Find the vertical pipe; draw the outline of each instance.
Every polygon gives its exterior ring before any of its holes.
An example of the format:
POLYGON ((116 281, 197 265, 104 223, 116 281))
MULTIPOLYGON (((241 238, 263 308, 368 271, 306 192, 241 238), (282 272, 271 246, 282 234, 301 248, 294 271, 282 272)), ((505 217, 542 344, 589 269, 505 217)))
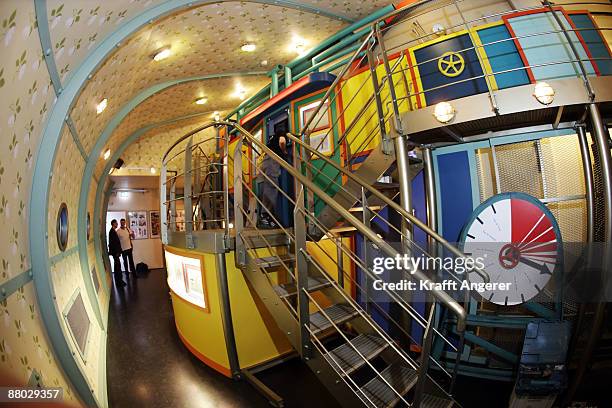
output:
POLYGON ((585 182, 586 201, 587 209, 587 242, 591 244, 594 240, 594 204, 593 177, 591 160, 585 126, 583 124, 576 126, 576 129, 578 136, 582 159, 585 182))
POLYGON ((176 218, 176 174, 171 182, 170 193, 170 217, 169 224, 172 228, 170 230, 174 232, 177 231, 176 218))
POLYGON ((338 235, 335 239, 336 243, 337 255, 338 279, 338 283, 340 287, 344 288, 344 255, 342 249, 342 236, 338 235))
POLYGON ((216 253, 216 261, 217 267, 216 269, 219 288, 219 296, 221 300, 221 314, 222 324, 224 328, 224 334, 231 374, 235 379, 240 373, 240 368, 234 331, 229 294, 225 253, 216 253))
MULTIPOLYGON (((243 135, 241 134, 235 147, 233 160, 234 162, 234 175, 233 179, 234 193, 234 218, 235 240, 235 254, 238 265, 246 265, 246 252, 244 243, 241 234, 243 230, 243 219, 242 211, 243 207, 242 162, 242 153, 243 135)), ((229 200, 225 204, 227 209, 226 213, 225 224, 226 234, 229 234, 229 224, 230 220, 229 215, 229 200)))
POLYGON ((598 107, 595 103, 589 103, 589 111, 593 132, 593 137, 596 146, 600 164, 601 165, 603 186, 605 213, 605 241, 606 245, 610 245, 612 241, 612 160, 610 154, 610 147, 608 143, 609 136, 608 132, 603 123, 598 107))
MULTIPOLYGON (((427 222, 429 227, 434 231, 438 231, 437 212, 436 199, 435 178, 432 153, 430 147, 425 147, 422 151, 424 166, 426 200, 427 214, 427 222)), ((428 235, 430 254, 435 257, 437 252, 436 242, 432 237, 428 235)))
POLYGON ((286 66, 284 68, 284 75, 285 89, 291 86, 293 82, 292 75, 292 71, 290 67, 286 66))
MULTIPOLYGON (((381 31, 379 26, 375 24, 374 28, 384 65, 386 73, 394 113, 396 136, 394 140, 396 157, 398 172, 401 204, 402 208, 408 212, 412 212, 411 187, 411 182, 408 153, 402 127, 395 89, 392 76, 392 72, 388 58, 381 31)), ((402 244, 404 252, 409 251, 409 243, 412 238, 410 228, 406 220, 402 218, 402 244)))
POLYGON ((167 210, 168 206, 167 199, 167 168, 166 164, 162 163, 160 174, 160 206, 161 211, 160 218, 161 238, 162 244, 167 245, 168 243, 168 223, 167 210))
MULTIPOLYGON (((370 223, 371 217, 366 194, 365 189, 362 185, 361 190, 362 214, 362 223, 368 228, 370 228, 370 223)), ((362 271, 364 279, 365 293, 365 301, 366 311, 369 315, 371 313, 370 298, 370 279, 368 274, 366 271, 362 271)), ((363 256, 364 264, 367 268, 370 264, 370 259, 368 247, 368 241, 367 237, 363 234, 363 256)))
POLYGON ((184 192, 183 196, 184 210, 184 214, 185 244, 187 248, 191 249, 195 248, 192 231, 193 231, 192 184, 193 175, 192 172, 192 151, 193 137, 190 137, 186 146, 185 151, 184 178, 184 192))
POLYGON ((380 87, 378 79, 376 63, 372 50, 368 47, 367 52, 368 63, 371 76, 374 93, 374 98, 376 106, 378 117, 378 123, 380 131, 381 137, 381 143, 383 147, 383 151, 388 152, 388 139, 386 130, 385 119, 385 115, 382 101, 380 95, 380 87))
POLYGON ((202 197, 199 193, 204 192, 200 185, 201 183, 201 163, 200 159, 201 157, 200 152, 196 151, 194 162, 194 169, 195 173, 193 178, 195 187, 194 190, 197 195, 194 195, 196 202, 195 207, 197 211, 194 218, 193 230, 197 230, 201 229, 201 219, 202 207, 201 205, 202 201, 202 197))
POLYGON ((278 76, 279 70, 278 65, 277 67, 273 68, 270 73, 271 79, 270 98, 272 98, 278 94, 279 90, 279 80, 278 76))

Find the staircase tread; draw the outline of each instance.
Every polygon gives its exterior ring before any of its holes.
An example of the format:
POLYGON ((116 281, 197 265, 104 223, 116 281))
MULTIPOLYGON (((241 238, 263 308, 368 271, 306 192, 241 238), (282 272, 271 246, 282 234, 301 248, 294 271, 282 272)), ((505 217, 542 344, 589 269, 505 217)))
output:
MULTIPOLYGON (((308 291, 314 291, 331 285, 325 277, 321 276, 308 276, 308 291)), ((286 297, 290 296, 295 295, 297 291, 294 283, 288 283, 275 286, 274 289, 280 297, 286 297)))
MULTIPOLYGON (((357 310, 347 304, 335 304, 324 309, 325 313, 332 319, 335 324, 340 324, 350 319, 358 314, 357 310)), ((318 311, 310 315, 310 325, 311 329, 315 334, 332 327, 332 323, 325 317, 321 311, 318 311)))
POLYGON ((448 408, 453 405, 453 401, 449 399, 441 397, 435 396, 434 395, 425 393, 423 396, 421 404, 421 408, 448 408))
POLYGON ((355 347, 365 357, 369 360, 375 357, 387 348, 388 344, 383 338, 370 334, 361 334, 350 341, 351 345, 346 343, 328 352, 325 356, 329 363, 339 369, 342 375, 348 375, 357 370, 366 363, 360 355, 355 351, 355 347))
MULTIPOLYGON (((395 362, 384 369, 380 374, 399 394, 403 396, 416 384, 418 376, 417 371, 403 362, 395 362)), ((366 402, 373 403, 376 408, 383 407, 392 407, 401 399, 385 382, 381 377, 377 375, 360 389, 367 397, 366 402)))
POLYGON ((294 255, 290 254, 286 254, 284 255, 280 255, 264 257, 256 258, 255 263, 261 268, 272 268, 277 266, 281 266, 283 261, 286 264, 291 264, 295 261, 294 255))

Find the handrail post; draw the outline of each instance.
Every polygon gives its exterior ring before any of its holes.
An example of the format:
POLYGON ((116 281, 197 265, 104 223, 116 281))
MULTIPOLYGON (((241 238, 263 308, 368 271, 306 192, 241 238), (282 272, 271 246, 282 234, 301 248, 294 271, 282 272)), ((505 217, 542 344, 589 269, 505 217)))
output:
POLYGON ((167 245, 168 243, 168 222, 167 183, 167 166, 163 161, 160 171, 160 196, 161 212, 160 216, 161 228, 161 240, 162 244, 167 245))
MULTIPOLYGON (((424 167, 425 186, 426 198, 427 222, 430 229, 434 231, 438 229, 436 201, 435 175, 431 147, 423 147, 422 152, 424 167)), ((438 252, 438 246, 435 240, 429 235, 428 236, 429 251, 432 257, 436 256, 438 252)))
MULTIPOLYGON (((308 360, 310 357, 310 335, 309 331, 310 323, 309 300, 306 292, 308 289, 308 264, 306 242, 306 222, 304 200, 304 195, 305 191, 303 183, 297 178, 295 178, 295 206, 294 210, 295 262, 295 269, 297 296, 298 318, 300 329, 300 348, 299 352, 303 359, 308 360)), ((294 159, 294 164, 298 172, 301 167, 301 160, 298 154, 294 159)))
MULTIPOLYGON (((245 244, 242 239, 243 223, 243 218, 242 214, 243 206, 242 166, 242 155, 243 135, 240 135, 234 151, 233 164, 234 210, 235 249, 236 264, 242 266, 246 265, 246 255, 245 244)), ((226 212, 225 227, 229 234, 229 225, 230 221, 229 214, 229 200, 225 202, 226 212)), ((229 171, 227 164, 224 171, 227 177, 229 171)), ((228 146, 225 151, 229 152, 228 146)))
POLYGON ((434 330, 433 330, 435 311, 437 303, 438 302, 432 301, 427 322, 427 325, 425 329, 421 351, 421 360, 418 371, 418 377, 415 390, 414 405, 416 407, 420 407, 427 379, 427 375, 429 367, 429 362, 433 340, 434 330))
POLYGON ((386 129, 385 120, 385 114, 380 94, 381 91, 377 73, 377 65, 371 48, 368 46, 367 53, 368 63, 374 91, 374 95, 378 117, 378 124, 380 129, 382 150, 385 154, 389 154, 392 152, 390 143, 386 129))
MULTIPOLYGON (((362 213, 362 222, 367 228, 371 228, 371 216, 365 189, 362 185, 361 189, 362 213)), ((370 297, 370 279, 367 273, 363 272, 364 277, 365 281, 365 308, 367 313, 370 314, 371 312, 370 297)), ((369 267, 370 263, 370 259, 368 245, 368 240, 366 236, 362 234, 362 241, 363 239, 362 247, 364 263, 365 267, 369 267)))
POLYGON ((184 178, 184 192, 183 196, 184 210, 184 214, 185 244, 188 249, 192 249, 196 247, 193 238, 193 219, 192 196, 192 181, 193 177, 192 170, 192 151, 193 137, 189 137, 185 151, 184 178))

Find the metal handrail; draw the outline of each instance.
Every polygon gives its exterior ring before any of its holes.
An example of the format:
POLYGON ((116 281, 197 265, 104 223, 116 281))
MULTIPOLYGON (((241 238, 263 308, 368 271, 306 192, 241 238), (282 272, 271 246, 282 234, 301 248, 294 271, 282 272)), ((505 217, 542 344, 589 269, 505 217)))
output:
MULTIPOLYGON (((210 124, 207 126, 219 125, 223 125, 232 127, 238 130, 244 139, 245 137, 251 144, 255 144, 289 173, 293 178, 297 180, 321 199, 331 208, 337 212, 370 241, 389 256, 394 257, 401 255, 384 240, 377 235, 374 231, 367 227, 331 197, 326 194, 323 190, 303 175, 260 141, 243 128, 242 126, 236 123, 227 121, 218 121, 210 124)), ((449 294, 444 291, 432 288, 431 292, 434 297, 448 308, 451 312, 457 316, 457 330, 461 332, 465 330, 467 314, 466 310, 454 299, 449 294)), ((457 249, 448 244, 444 239, 434 232, 432 236, 442 244, 446 243, 449 250, 459 256, 465 256, 457 249)), ((431 282, 429 278, 421 271, 415 270, 411 276, 418 281, 431 282)), ((415 224, 420 227, 423 226, 426 230, 430 230, 427 226, 410 214, 406 213, 409 219, 413 219, 415 224)), ((484 274, 483 279, 488 282, 488 275, 484 274)), ((292 139, 296 139, 292 135, 292 139)), ((357 180, 362 181, 358 177, 357 180)), ((385 198, 381 193, 379 194, 385 198)))
MULTIPOLYGON (((328 158, 304 143, 297 137, 290 133, 286 134, 293 142, 298 144, 310 152, 314 154, 320 159, 327 161, 336 169, 340 171, 355 182, 366 189, 391 208, 398 212, 402 216, 424 231, 428 235, 430 236, 456 256, 466 258, 466 255, 452 245, 415 216, 406 211, 399 205, 391 200, 381 192, 374 188, 359 176, 339 166, 328 158)), ((485 271, 475 267, 474 271, 480 275, 485 282, 490 282, 490 277, 485 271)))

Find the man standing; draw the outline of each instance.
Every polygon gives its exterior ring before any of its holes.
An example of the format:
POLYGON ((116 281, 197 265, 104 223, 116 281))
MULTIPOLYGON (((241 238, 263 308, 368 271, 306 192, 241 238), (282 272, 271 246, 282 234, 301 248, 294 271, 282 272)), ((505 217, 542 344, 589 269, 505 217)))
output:
MULTIPOLYGON (((281 164, 268 155, 266 153, 261 164, 259 177, 262 182, 261 186, 262 188, 261 196, 262 206, 258 224, 260 228, 268 229, 278 227, 270 214, 278 215, 276 209, 280 185, 278 180, 281 173, 281 164)), ((271 136, 266 144, 269 149, 286 161, 287 159, 287 146, 285 134, 281 129, 271 136)))
POLYGON ((126 284, 122 279, 120 258, 119 258, 122 254, 122 249, 120 240, 116 230, 118 224, 116 219, 111 220, 111 228, 109 231, 108 238, 109 236, 108 249, 109 254, 113 257, 114 264, 113 273, 115 279, 115 283, 118 288, 124 287, 126 284))
POLYGON ((132 233, 126 225, 126 220, 121 218, 120 223, 120 227, 117 231, 121 246, 124 266, 126 267, 126 276, 128 276, 128 265, 129 267, 129 271, 135 279, 137 277, 133 259, 133 249, 132 245, 131 238, 132 233))

